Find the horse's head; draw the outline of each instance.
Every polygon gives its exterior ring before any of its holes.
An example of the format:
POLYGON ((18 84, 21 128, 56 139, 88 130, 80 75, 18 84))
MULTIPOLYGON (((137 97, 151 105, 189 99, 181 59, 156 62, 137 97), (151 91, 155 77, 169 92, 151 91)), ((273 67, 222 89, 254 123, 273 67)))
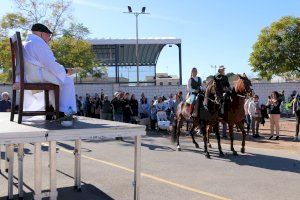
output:
POLYGON ((252 84, 250 80, 248 78, 245 73, 242 75, 238 74, 238 80, 237 80, 235 88, 236 88, 237 93, 239 93, 243 95, 250 95, 252 92, 252 87, 251 89, 252 84))
POLYGON ((222 87, 220 79, 218 79, 215 77, 213 77, 215 78, 208 82, 208 83, 206 92, 208 96, 214 95, 212 96, 214 96, 214 100, 216 104, 221 104, 221 100, 223 97, 223 87, 222 87))

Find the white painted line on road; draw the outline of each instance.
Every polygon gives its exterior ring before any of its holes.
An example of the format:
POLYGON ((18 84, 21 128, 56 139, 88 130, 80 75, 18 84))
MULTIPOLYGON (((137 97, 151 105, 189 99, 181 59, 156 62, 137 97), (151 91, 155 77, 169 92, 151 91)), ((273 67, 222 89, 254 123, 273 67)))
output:
MULTIPOLYGON (((144 173, 141 173, 142 176, 159 182, 167 184, 192 192, 200 194, 220 200, 231 200, 228 198, 224 197, 207 192, 194 188, 180 184, 164 179, 160 178, 159 177, 144 173)), ((102 160, 91 157, 84 155, 82 155, 82 157, 87 159, 95 161, 101 163, 117 168, 133 173, 134 171, 134 170, 121 166, 117 164, 102 160)), ((60 148, 60 150, 70 154, 73 154, 73 152, 65 149, 64 148, 60 148)))

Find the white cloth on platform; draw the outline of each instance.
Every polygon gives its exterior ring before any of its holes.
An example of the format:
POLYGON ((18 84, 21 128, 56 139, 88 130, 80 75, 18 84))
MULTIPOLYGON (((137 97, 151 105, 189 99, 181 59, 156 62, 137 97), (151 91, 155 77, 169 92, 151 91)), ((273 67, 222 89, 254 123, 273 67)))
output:
MULTIPOLYGON (((25 82, 32 83, 37 83, 41 82, 46 83, 51 83, 59 85, 60 89, 59 111, 67 113, 69 108, 70 106, 75 113, 77 110, 75 96, 75 91, 74 82, 72 78, 67 75, 64 67, 57 62, 52 51, 46 42, 41 38, 33 34, 29 34, 26 40, 23 44, 25 75, 25 82)), ((26 92, 24 98, 24 110, 43 110, 45 105, 44 104, 44 98, 43 93, 35 94, 31 92, 26 92)), ((50 91, 50 104, 54 105, 54 95, 53 91, 50 91)))

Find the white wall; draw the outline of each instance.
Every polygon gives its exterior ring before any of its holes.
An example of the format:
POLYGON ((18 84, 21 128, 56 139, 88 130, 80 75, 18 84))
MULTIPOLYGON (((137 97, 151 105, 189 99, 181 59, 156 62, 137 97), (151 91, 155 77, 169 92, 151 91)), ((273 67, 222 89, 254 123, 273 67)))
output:
MULTIPOLYGON (((180 90, 183 91, 184 98, 186 94, 186 86, 142 86, 138 87, 134 86, 120 86, 117 84, 76 84, 76 93, 80 96, 85 96, 86 93, 92 94, 96 93, 100 93, 102 88, 104 94, 108 95, 110 100, 114 92, 119 91, 125 91, 130 93, 130 94, 134 93, 137 99, 139 99, 142 92, 146 95, 149 99, 156 95, 164 95, 167 97, 170 93, 175 94, 180 90)), ((257 95, 259 95, 261 102, 266 102, 267 98, 273 90, 280 91, 285 90, 285 94, 286 98, 291 94, 293 90, 300 92, 300 82, 291 82, 289 83, 253 83, 252 87, 257 95)), ((6 91, 11 92, 11 85, 0 85, 0 93, 6 91)))

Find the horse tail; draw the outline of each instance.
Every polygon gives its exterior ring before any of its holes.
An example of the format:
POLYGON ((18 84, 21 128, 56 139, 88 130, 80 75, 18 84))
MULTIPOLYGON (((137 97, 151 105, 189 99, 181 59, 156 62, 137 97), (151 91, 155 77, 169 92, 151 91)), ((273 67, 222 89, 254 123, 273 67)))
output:
POLYGON ((174 122, 173 127, 171 131, 171 142, 174 143, 176 142, 176 138, 177 130, 178 126, 177 128, 178 119, 177 121, 177 116, 174 117, 174 122))

